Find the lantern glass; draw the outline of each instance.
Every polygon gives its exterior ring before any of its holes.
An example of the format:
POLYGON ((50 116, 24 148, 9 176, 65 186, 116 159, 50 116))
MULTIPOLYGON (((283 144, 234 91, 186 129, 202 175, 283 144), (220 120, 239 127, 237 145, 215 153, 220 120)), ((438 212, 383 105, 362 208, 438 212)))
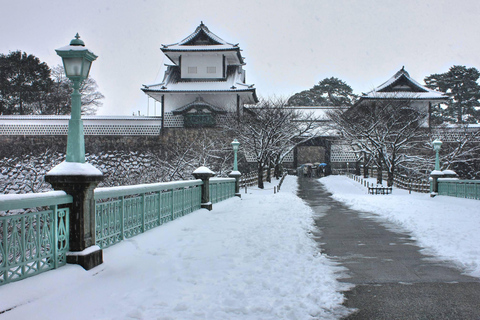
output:
POLYGON ((88 77, 91 65, 91 61, 84 59, 83 66, 83 72, 82 76, 83 78, 87 78, 88 77))
POLYGON ((238 150, 240 143, 235 139, 231 144, 234 151, 238 151, 238 150))
POLYGON ((439 151, 441 147, 442 143, 441 141, 437 140, 436 140, 432 142, 434 151, 439 151))
POLYGON ((65 72, 67 77, 77 77, 82 75, 82 68, 83 58, 79 57, 74 57, 76 58, 63 58, 64 68, 65 66, 65 72))

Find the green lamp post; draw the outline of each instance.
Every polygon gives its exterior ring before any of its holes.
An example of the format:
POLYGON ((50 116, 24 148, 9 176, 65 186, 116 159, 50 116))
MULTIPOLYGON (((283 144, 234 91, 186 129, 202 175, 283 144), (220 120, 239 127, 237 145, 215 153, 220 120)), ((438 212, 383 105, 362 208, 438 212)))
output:
POLYGON ((84 46, 85 44, 77 33, 75 37, 68 46, 56 49, 57 54, 62 58, 66 76, 72 81, 73 92, 71 95, 71 103, 72 107, 69 125, 67 141, 66 162, 72 162, 85 163, 85 148, 83 126, 83 122, 81 118, 81 95, 79 91, 81 84, 88 76, 92 62, 98 57, 84 46))
POLYGON ((238 171, 237 154, 239 148, 240 142, 237 141, 237 139, 233 139, 235 140, 231 142, 231 143, 234 153, 234 158, 233 171, 238 171))
POLYGON ((234 151, 234 157, 233 170, 229 175, 229 177, 235 178, 235 196, 241 197, 240 192, 240 178, 241 174, 238 170, 237 153, 239 148, 240 142, 239 143, 237 139, 234 139, 231 143, 233 151, 234 151))
POLYGON ((437 139, 432 142, 433 148, 435 152, 435 170, 439 171, 440 169, 439 151, 440 151, 442 145, 442 141, 441 141, 437 139))
POLYGON ((102 172, 90 164, 85 162, 85 145, 83 127, 81 116, 81 95, 79 91, 81 84, 89 75, 91 64, 97 57, 85 47, 84 43, 77 34, 68 46, 56 49, 57 54, 62 58, 66 76, 72 81, 73 92, 71 96, 72 109, 68 128, 66 160, 53 168, 45 175, 45 181, 51 184, 55 190, 62 190, 73 197, 72 202, 69 208, 70 212, 69 235, 69 252, 67 256, 67 263, 79 264, 87 270, 103 263, 103 251, 96 244, 95 211, 94 189, 103 179, 102 172))

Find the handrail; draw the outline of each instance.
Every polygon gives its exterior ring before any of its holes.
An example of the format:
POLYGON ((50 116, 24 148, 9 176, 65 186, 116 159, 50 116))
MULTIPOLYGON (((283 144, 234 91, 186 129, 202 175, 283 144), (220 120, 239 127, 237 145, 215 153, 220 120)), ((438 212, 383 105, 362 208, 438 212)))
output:
POLYGON ((155 192, 174 189, 184 188, 194 186, 199 186, 203 185, 202 180, 199 179, 195 180, 183 181, 179 182, 177 181, 160 183, 144 184, 126 186, 108 187, 100 188, 96 188, 94 192, 94 198, 95 200, 107 198, 124 196, 138 194, 146 193, 155 192))
POLYGON ((454 180, 438 179, 438 195, 452 196, 460 198, 475 199, 480 200, 480 180, 454 180))
POLYGON ((0 216, 0 285, 30 277, 45 271, 57 268, 66 264, 66 254, 69 249, 69 207, 60 208, 59 205, 72 203, 72 196, 68 195, 63 191, 52 191, 44 193, 29 194, 0 195, 0 211, 4 212, 10 210, 43 207, 50 207, 45 210, 26 213, 20 213, 0 216))
POLYGON ((63 191, 51 191, 47 192, 41 193, 15 194, 0 195, 0 211, 38 207, 49 206, 72 203, 72 196, 68 195, 63 191))
POLYGON ((210 178, 210 184, 222 183, 227 182, 234 182, 237 180, 234 178, 210 178))

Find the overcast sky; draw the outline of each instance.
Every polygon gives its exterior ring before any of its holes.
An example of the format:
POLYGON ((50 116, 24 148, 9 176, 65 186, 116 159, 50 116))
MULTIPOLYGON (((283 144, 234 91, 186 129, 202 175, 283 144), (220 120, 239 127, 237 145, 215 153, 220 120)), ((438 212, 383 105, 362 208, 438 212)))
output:
POLYGON ((42 1, 2 0, 0 15, 2 26, 0 34, 0 53, 21 50, 34 55, 52 67, 62 62, 53 49, 67 45, 77 32, 93 52, 99 56, 92 66, 91 76, 97 81, 100 90, 105 96, 104 105, 97 114, 130 115, 134 112, 147 113, 147 98, 140 89, 143 85, 161 81, 167 60, 160 50, 161 44, 175 43, 187 36, 203 21, 211 31, 228 42, 239 43, 246 61, 247 83, 254 83, 259 96, 266 97, 273 95, 287 97, 294 93, 310 88, 324 78, 334 76, 347 82, 356 93, 366 92, 385 81, 404 66, 413 78, 422 83, 426 75, 445 72, 454 64, 480 68, 480 2, 473 0, 437 0, 433 1, 389 0, 242 0, 196 0, 146 0, 142 1, 124 0, 48 0, 42 1))

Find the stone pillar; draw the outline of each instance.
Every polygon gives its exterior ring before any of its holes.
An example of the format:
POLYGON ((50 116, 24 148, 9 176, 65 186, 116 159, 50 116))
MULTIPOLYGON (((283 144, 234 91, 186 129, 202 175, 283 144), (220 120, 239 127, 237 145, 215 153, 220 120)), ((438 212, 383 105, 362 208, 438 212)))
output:
POLYGON ((433 171, 432 171, 430 175, 430 179, 431 187, 430 186, 431 191, 430 196, 432 197, 436 197, 434 196, 438 195, 438 179, 443 177, 444 175, 443 171, 435 170, 433 171))
POLYGON ((238 171, 232 171, 229 175, 229 177, 235 178, 235 196, 240 197, 241 197, 240 190, 240 178, 242 174, 238 171))
POLYGON ((67 263, 76 264, 81 265, 84 269, 89 270, 103 262, 103 253, 101 249, 95 245, 95 209, 94 190, 99 182, 103 180, 103 176, 101 172, 89 164, 85 163, 76 163, 64 162, 50 171, 45 177, 45 181, 51 184, 55 190, 62 190, 73 197, 73 202, 71 206, 69 217, 70 221, 69 236, 69 251, 67 254, 67 263), (65 170, 65 167, 73 168, 73 170, 65 170))
POLYGON ((212 204, 210 200, 209 189, 209 180, 213 175, 214 177, 214 172, 207 168, 207 167, 202 166, 198 168, 191 174, 196 178, 194 179, 201 179, 203 183, 202 189, 201 208, 204 208, 211 211, 212 209, 212 204))

